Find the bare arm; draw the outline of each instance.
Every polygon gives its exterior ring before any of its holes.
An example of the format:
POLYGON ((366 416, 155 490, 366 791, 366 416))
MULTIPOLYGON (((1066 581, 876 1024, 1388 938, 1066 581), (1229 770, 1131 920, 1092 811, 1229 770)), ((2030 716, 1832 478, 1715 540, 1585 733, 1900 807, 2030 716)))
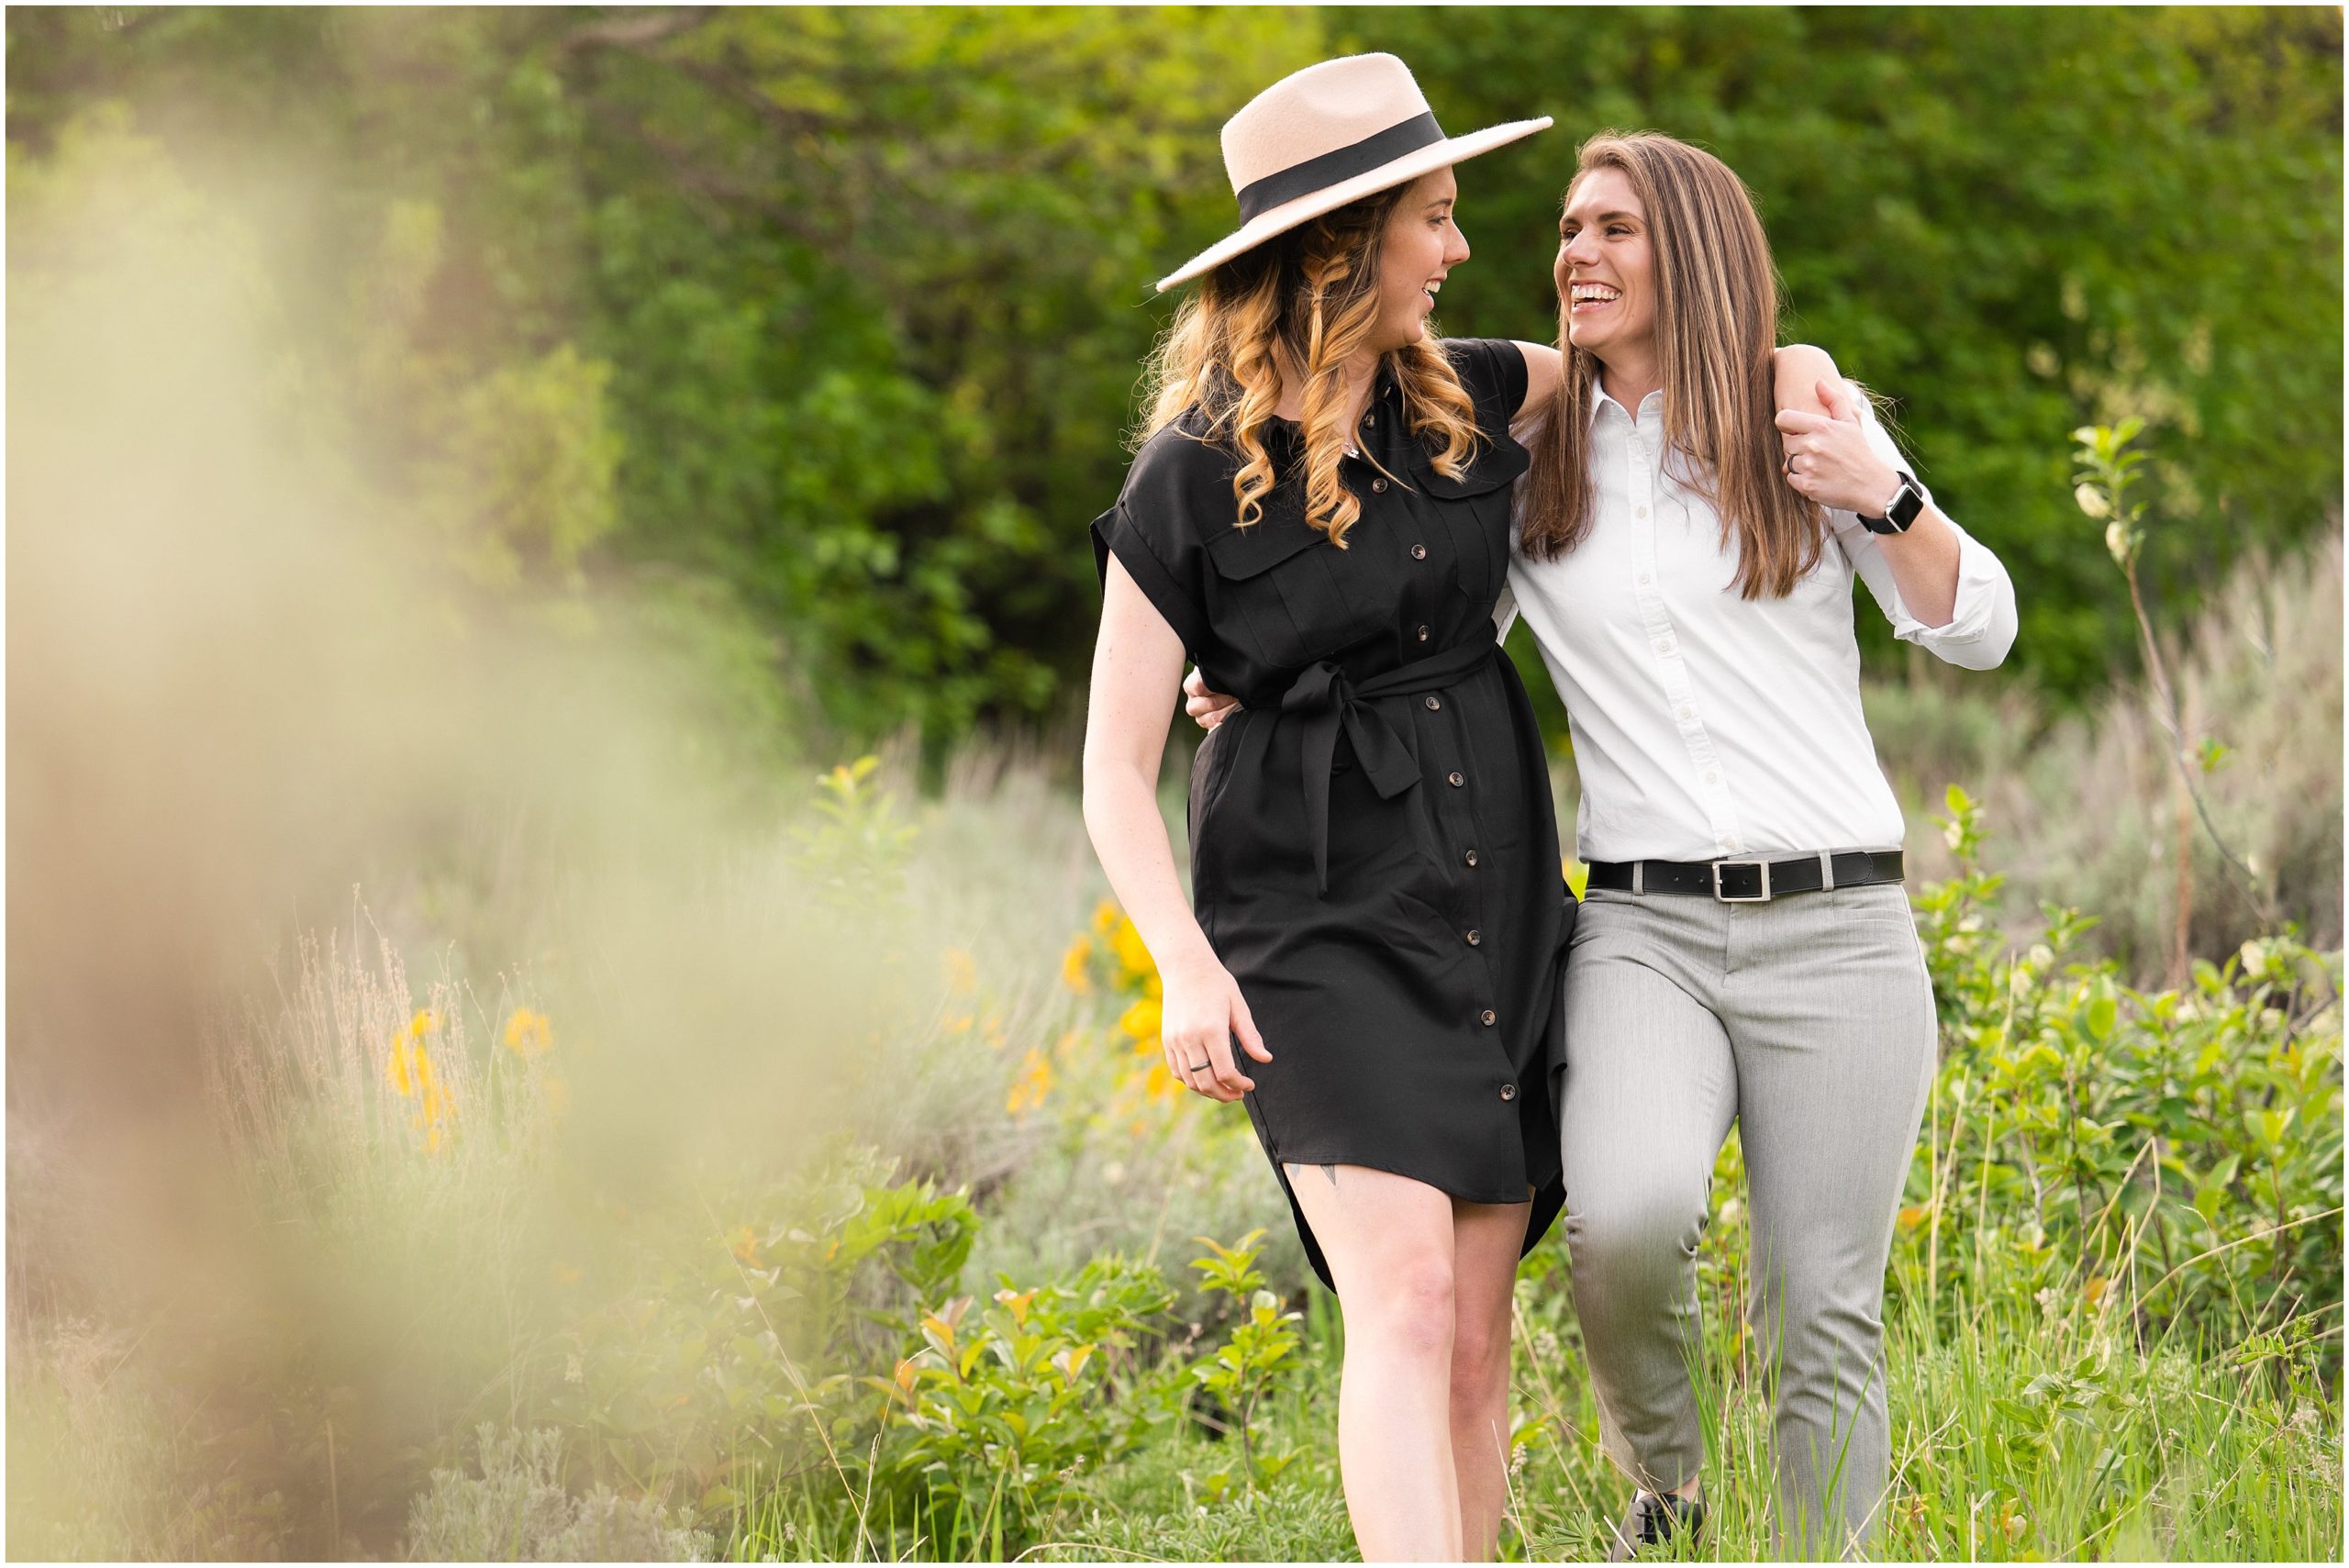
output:
POLYGON ((1183 893, 1155 796, 1168 717, 1182 675, 1185 651, 1181 640, 1113 555, 1105 584, 1105 600, 1093 671, 1084 755, 1084 815, 1092 841, 1114 891, 1158 964, 1163 985, 1161 1036, 1171 1073, 1191 1087, 1227 1102, 1255 1086, 1236 1065, 1230 1041, 1235 1032, 1257 1061, 1270 1061, 1236 983, 1211 950, 1183 893))
POLYGON ((1560 351, 1553 346, 1515 340, 1524 358, 1528 373, 1528 386, 1523 403, 1512 417, 1512 426, 1530 411, 1546 405, 1555 394, 1563 374, 1564 360, 1560 351))

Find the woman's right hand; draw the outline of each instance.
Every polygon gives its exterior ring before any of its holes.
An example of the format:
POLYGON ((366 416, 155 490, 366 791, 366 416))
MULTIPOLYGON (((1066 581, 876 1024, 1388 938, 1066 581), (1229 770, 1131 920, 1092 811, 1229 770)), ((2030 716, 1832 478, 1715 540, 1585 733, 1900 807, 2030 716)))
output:
POLYGON ((1170 1072, 1189 1088, 1210 1098, 1228 1103, 1254 1089, 1255 1084, 1239 1069, 1232 1044, 1235 1036, 1250 1056, 1264 1063, 1272 1061, 1234 977, 1210 954, 1189 965, 1162 970, 1161 1040, 1170 1072))
POLYGON ((1213 731, 1240 706, 1236 698, 1227 694, 1210 692, 1206 685, 1202 673, 1195 666, 1183 682, 1183 687, 1186 699, 1185 706, 1186 714, 1197 721, 1204 730, 1213 731))

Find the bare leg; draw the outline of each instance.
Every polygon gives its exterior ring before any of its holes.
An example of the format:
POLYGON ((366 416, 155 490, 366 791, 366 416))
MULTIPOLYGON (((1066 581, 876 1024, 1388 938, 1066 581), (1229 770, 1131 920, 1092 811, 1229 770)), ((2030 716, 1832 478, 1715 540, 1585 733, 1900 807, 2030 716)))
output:
POLYGON ((1529 1205, 1477 1205, 1453 1199, 1455 1311, 1451 1380, 1451 1437, 1461 1508, 1463 1545, 1469 1561, 1492 1562, 1507 1503, 1512 1293, 1529 1213, 1529 1205))
POLYGON ((1357 1543, 1365 1561, 1461 1561, 1463 1550, 1460 1493, 1453 1459, 1450 1387, 1454 1333, 1454 1200, 1423 1183, 1360 1166, 1287 1166, 1293 1189, 1320 1246, 1340 1296, 1347 1336, 1338 1417, 1341 1478, 1357 1543))

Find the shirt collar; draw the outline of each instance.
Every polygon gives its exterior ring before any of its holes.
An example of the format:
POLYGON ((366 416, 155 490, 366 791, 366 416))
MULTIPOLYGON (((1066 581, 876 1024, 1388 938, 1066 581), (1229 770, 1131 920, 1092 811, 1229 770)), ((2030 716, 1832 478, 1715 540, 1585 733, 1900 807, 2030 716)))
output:
MULTIPOLYGON (((1606 392, 1600 380, 1594 375, 1592 385, 1594 395, 1591 406, 1591 419, 1595 426, 1604 408, 1613 407, 1630 422, 1636 425, 1638 417, 1606 392)), ((1644 415, 1652 406, 1661 411, 1662 392, 1660 388, 1649 393, 1642 401, 1639 413, 1644 415)))

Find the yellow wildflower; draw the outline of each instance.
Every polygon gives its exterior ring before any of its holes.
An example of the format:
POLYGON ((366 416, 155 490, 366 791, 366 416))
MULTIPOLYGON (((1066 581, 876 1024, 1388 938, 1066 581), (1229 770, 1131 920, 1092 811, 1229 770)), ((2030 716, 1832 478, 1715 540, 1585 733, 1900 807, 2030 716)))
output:
POLYGON ((1063 1032, 1054 1045, 1052 1054, 1057 1061, 1065 1062, 1072 1060, 1086 1041, 1085 1030, 1073 1029, 1063 1032))
POLYGON ((394 1089, 404 1097, 413 1097, 417 1092, 417 1074, 416 1064, 421 1054, 421 1049, 406 1032, 394 1037, 387 1066, 387 1076, 394 1089))
POLYGON ((963 995, 973 994, 977 988, 977 968, 974 958, 968 951, 959 948, 948 948, 943 955, 950 995, 963 995))
POLYGON ((1161 1002, 1146 997, 1131 1004, 1120 1018, 1119 1027, 1125 1033, 1137 1040, 1156 1039, 1160 1032, 1162 1021, 1161 1002))
POLYGON ((429 1057, 418 1048, 414 1060, 419 1099, 418 1109, 411 1118, 411 1129, 425 1133, 427 1152, 438 1152, 443 1144, 447 1131, 453 1123, 455 1112, 452 1098, 438 1084, 429 1057))
POLYGON ((1097 906, 1092 917, 1091 926, 1096 933, 1106 937, 1112 932, 1122 917, 1118 906, 1113 900, 1104 899, 1097 906))
POLYGON ((1066 988, 1076 995, 1090 994, 1092 984, 1089 973, 1089 965, 1094 948, 1091 938, 1080 933, 1073 939, 1063 956, 1062 966, 1062 980, 1066 988))
POLYGON ((504 1025, 502 1039, 507 1047, 526 1059, 541 1054, 551 1047, 551 1023, 545 1015, 526 1007, 517 1007, 504 1025))
POLYGON ((1897 1223, 1902 1231, 1913 1230, 1922 1225, 1931 1216, 1930 1206, 1909 1206, 1900 1208, 1897 1216, 1897 1223))
POLYGON ((1109 937, 1111 948, 1122 968, 1129 975, 1139 978, 1154 974, 1156 971, 1152 956, 1132 922, 1120 915, 1109 937))
POLYGON ((580 1267, 558 1261, 553 1263, 551 1271, 553 1279, 558 1285, 568 1286, 577 1284, 584 1276, 584 1272, 580 1267))
POLYGON ((1040 1106, 1054 1083, 1056 1074, 1050 1059, 1041 1051, 1032 1047, 1026 1051, 1019 1075, 1015 1081, 1007 1097, 1007 1108, 1015 1115, 1040 1106))
POLYGON ((734 1256, 744 1264, 755 1266, 757 1262, 757 1250, 755 1237, 748 1225, 738 1228, 729 1239, 729 1249, 734 1256))
POLYGON ((1160 1060, 1152 1063, 1145 1073, 1144 1087, 1147 1098, 1159 1103, 1173 1103, 1181 1099, 1186 1088, 1166 1066, 1162 1055, 1160 1060))

